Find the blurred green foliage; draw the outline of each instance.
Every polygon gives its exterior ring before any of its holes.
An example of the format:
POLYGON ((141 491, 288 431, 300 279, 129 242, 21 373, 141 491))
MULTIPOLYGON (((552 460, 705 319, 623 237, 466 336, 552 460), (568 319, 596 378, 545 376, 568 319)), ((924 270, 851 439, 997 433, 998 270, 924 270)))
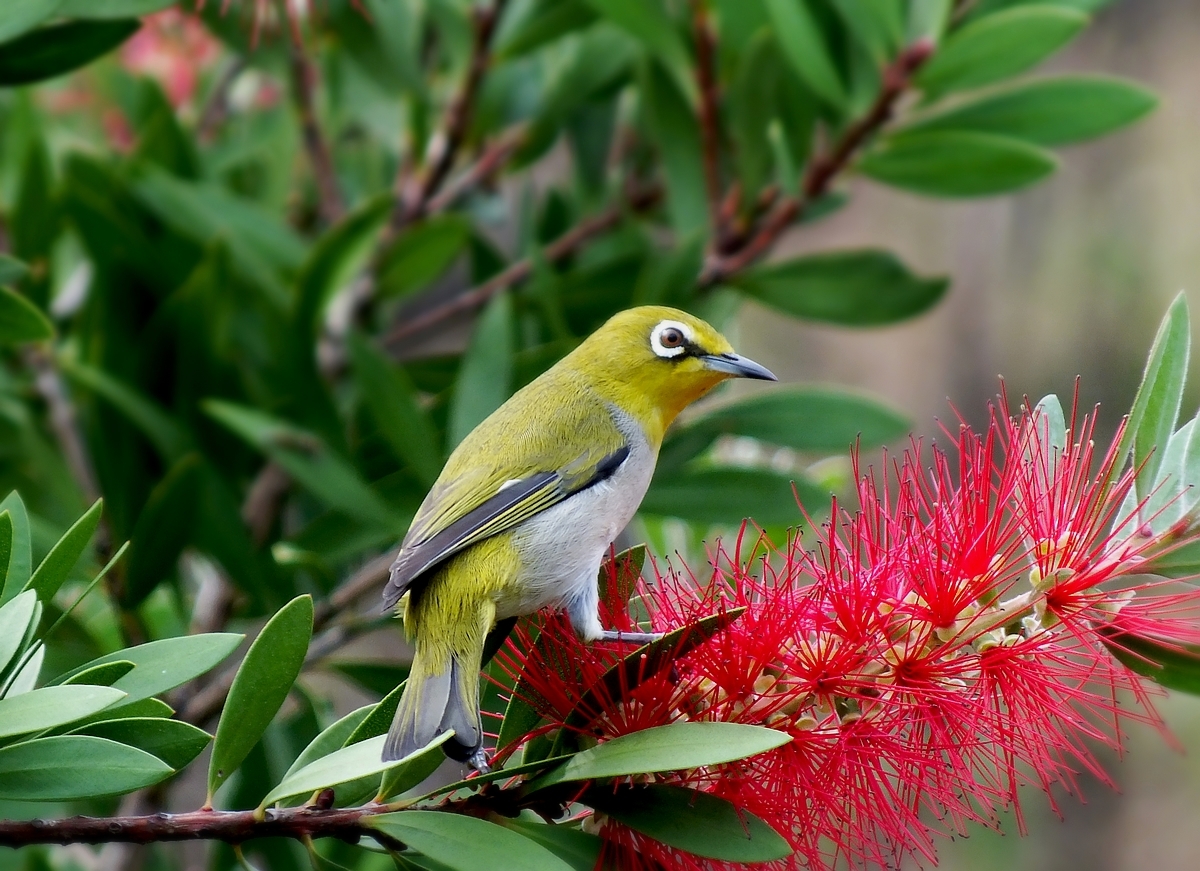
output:
MULTIPOLYGON (((45 691, 45 674, 89 674, 37 742, 0 738, 0 797, 64 800, 124 792, 167 777, 199 754, 223 696, 188 682, 233 651, 228 621, 250 625, 315 598, 315 629, 358 635, 380 626, 334 592, 345 579, 371 593, 377 558, 396 543, 448 453, 476 423, 620 308, 651 302, 685 307, 730 330, 747 297, 789 316, 863 329, 915 317, 940 301, 951 279, 917 275, 887 250, 833 251, 758 264, 782 234, 848 205, 839 181, 852 173, 928 196, 998 195, 1039 181, 1058 165, 1049 148, 1103 135, 1145 115, 1155 100, 1138 86, 1103 76, 1026 76, 1080 32, 1104 0, 715 0, 689 3, 660 0, 324 0, 293 24, 276 4, 211 2, 141 19, 175 5, 167 0, 4 0, 0 31, 0 493, 0 555, 5 574, 0 646, 12 639, 1 706, 45 691), (95 776, 60 794, 6 792, 3 773, 66 753, 95 753, 95 776), (190 726, 154 697, 186 683, 172 698, 190 726), (171 680, 139 680, 161 658, 171 680), (106 707, 90 685, 127 693, 106 707), (133 779, 107 780, 105 759, 133 779), (124 541, 126 558, 100 571, 124 541)), ((801 521, 793 493, 818 517, 833 485, 823 458, 902 437, 908 422, 875 400, 828 387, 792 386, 698 412, 670 434, 641 522, 658 549, 754 518, 774 532, 801 521)), ((223 732, 209 781, 223 807, 255 807, 309 743, 340 728, 328 699, 302 681, 283 717, 270 726, 300 668, 338 673, 375 698, 403 676, 398 666, 328 658, 340 642, 269 663, 271 693, 234 692, 265 707, 223 732)), ((282 869, 304 859, 301 850, 273 845, 255 861, 282 869)), ((341 844, 336 861, 369 868, 377 857, 341 844)), ((311 760, 342 747, 344 727, 311 760)), ((48 813, 13 804, 5 815, 48 813)), ((79 805, 111 812, 111 800, 79 805)))

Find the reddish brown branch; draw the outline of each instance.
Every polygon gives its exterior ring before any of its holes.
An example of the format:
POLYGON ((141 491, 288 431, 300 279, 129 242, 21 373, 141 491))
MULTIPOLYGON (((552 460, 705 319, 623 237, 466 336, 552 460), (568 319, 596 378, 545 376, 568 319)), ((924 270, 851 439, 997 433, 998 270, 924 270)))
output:
POLYGON ((403 187, 392 218, 392 229, 397 229, 425 215, 433 199, 449 175, 459 151, 468 134, 473 108, 491 60, 492 39, 507 0, 494 0, 489 6, 476 9, 473 17, 474 37, 471 54, 464 80, 448 106, 442 126, 434 135, 428 144, 423 172, 403 187))
POLYGON ((720 176, 720 146, 719 93, 715 68, 716 40, 708 16, 705 0, 692 0, 692 17, 697 56, 696 75, 699 94, 699 115, 706 194, 709 206, 713 250, 722 251, 725 236, 722 203, 723 197, 720 176))
POLYGON ((268 810, 262 819, 256 818, 254 811, 199 811, 177 814, 160 813, 148 815, 101 818, 80 816, 58 820, 0 821, 0 845, 14 848, 36 844, 109 843, 143 844, 195 840, 211 840, 234 844, 265 837, 281 837, 294 839, 330 837, 353 843, 365 835, 375 837, 390 846, 397 846, 395 842, 369 829, 364 823, 368 818, 389 811, 384 805, 369 805, 355 808, 331 809, 308 807, 268 810))
MULTIPOLYGON (((481 307, 497 293, 529 278, 534 269, 534 259, 528 258, 516 262, 481 284, 430 309, 415 316, 396 327, 384 339, 385 345, 393 345, 420 335, 424 331, 455 316, 481 307)), ((581 222, 544 247, 540 255, 547 262, 557 262, 572 254, 593 238, 615 227, 628 210, 638 212, 647 210, 657 203, 662 195, 662 189, 656 185, 633 191, 625 202, 581 222)))
POLYGON ((474 163, 469 166, 453 179, 446 183, 438 193, 431 197, 426 208, 426 214, 437 214, 451 207, 460 198, 469 191, 488 182, 494 177, 521 145, 525 137, 525 129, 520 127, 503 133, 485 147, 474 163))
POLYGON ((811 203, 825 195, 838 175, 844 171, 860 148, 891 119, 897 101, 907 89, 913 75, 933 52, 933 44, 926 40, 921 40, 903 51, 884 72, 881 91, 867 113, 848 128, 828 152, 815 158, 810 164, 799 195, 780 198, 737 250, 723 256, 710 258, 697 282, 702 289, 709 288, 750 266, 767 253, 786 229, 799 218, 811 203))
POLYGON ((308 56, 298 28, 289 28, 292 35, 289 56, 289 70, 292 97, 301 126, 302 141, 312 169, 318 197, 318 209, 322 222, 327 225, 333 224, 344 214, 345 206, 338 186, 336 174, 331 154, 317 118, 315 94, 318 82, 316 69, 308 56))

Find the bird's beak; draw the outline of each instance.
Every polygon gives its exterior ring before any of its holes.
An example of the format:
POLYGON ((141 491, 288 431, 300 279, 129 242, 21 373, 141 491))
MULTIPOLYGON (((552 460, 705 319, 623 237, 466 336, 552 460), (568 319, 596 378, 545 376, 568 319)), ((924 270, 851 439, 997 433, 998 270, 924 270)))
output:
POLYGON ((710 354, 704 355, 699 358, 708 369, 738 377, 760 380, 777 381, 778 379, 770 370, 748 358, 732 353, 710 354))

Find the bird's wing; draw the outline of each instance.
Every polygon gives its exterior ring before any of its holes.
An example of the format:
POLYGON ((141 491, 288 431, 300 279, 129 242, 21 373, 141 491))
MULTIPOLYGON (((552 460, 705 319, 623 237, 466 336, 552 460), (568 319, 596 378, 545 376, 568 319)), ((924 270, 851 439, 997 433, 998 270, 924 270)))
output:
POLYGON ((395 560, 383 596, 385 609, 392 609, 415 582, 447 558, 487 538, 511 529, 538 513, 612 476, 628 456, 630 446, 603 404, 582 403, 586 408, 549 417, 541 414, 511 414, 504 406, 466 439, 455 452, 419 510, 395 560), (564 457, 564 444, 591 444, 588 450, 564 457))

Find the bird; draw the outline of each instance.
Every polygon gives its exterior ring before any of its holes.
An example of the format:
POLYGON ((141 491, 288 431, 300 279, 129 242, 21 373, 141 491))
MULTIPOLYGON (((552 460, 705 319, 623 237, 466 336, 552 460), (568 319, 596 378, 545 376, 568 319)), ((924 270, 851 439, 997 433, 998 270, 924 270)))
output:
POLYGON ((652 636, 606 631, 599 618, 598 571, 612 543, 633 517, 649 486, 666 429, 683 409, 728 378, 778 380, 767 368, 737 353, 722 334, 699 317, 666 306, 641 306, 618 312, 548 370, 514 394, 458 444, 415 515, 390 570, 383 597, 385 611, 402 610, 405 632, 414 648, 413 662, 381 754, 384 762, 407 758, 452 729, 454 734, 441 745, 446 755, 484 773, 488 770, 479 705, 479 676, 487 646, 494 652, 519 617, 547 608, 564 609, 576 634, 585 642, 624 640, 642 644, 652 636))

